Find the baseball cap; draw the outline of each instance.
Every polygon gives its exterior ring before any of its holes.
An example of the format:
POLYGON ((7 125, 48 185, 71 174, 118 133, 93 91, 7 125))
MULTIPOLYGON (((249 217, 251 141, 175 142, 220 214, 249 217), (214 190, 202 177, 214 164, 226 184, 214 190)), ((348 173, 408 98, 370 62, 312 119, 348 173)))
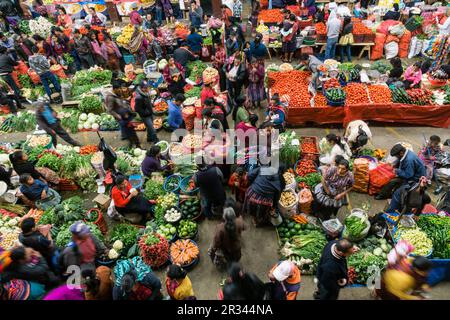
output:
POLYGON ((280 281, 280 282, 285 280, 291 275, 292 269, 292 263, 288 261, 283 261, 274 269, 273 274, 276 280, 280 281))

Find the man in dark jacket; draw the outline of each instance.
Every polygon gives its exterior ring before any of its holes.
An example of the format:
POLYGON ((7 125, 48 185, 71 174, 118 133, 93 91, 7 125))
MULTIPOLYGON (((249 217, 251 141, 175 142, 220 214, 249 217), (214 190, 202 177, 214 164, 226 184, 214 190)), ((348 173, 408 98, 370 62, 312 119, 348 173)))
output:
POLYGON ((390 198, 394 192, 398 188, 405 183, 418 182, 420 178, 426 176, 426 170, 424 165, 422 161, 418 156, 418 155, 402 146, 401 144, 396 144, 391 150, 390 155, 399 159, 399 163, 398 167, 395 171, 396 177, 393 179, 382 188, 380 192, 374 199, 379 200, 390 198))
POLYGON ((36 119, 39 127, 52 137, 52 143, 56 148, 57 142, 57 134, 64 140, 68 143, 74 146, 81 146, 81 144, 73 139, 61 125, 60 121, 57 117, 56 113, 49 105, 42 102, 38 102, 35 104, 36 110, 36 119))
POLYGON ((200 188, 200 192, 204 213, 206 217, 210 218, 214 215, 221 215, 224 203, 226 199, 226 195, 223 184, 223 175, 220 169, 215 166, 208 166, 203 159, 197 159, 197 166, 199 171, 194 174, 194 182, 196 186, 200 188))
POLYGON ((337 300, 340 289, 346 285, 348 281, 347 257, 357 252, 358 248, 353 245, 353 243, 346 239, 330 241, 325 247, 319 262, 316 275, 318 282, 318 289, 314 294, 314 298, 318 300, 337 300))
POLYGON ((17 97, 22 97, 21 94, 20 90, 14 80, 12 76, 12 72, 14 68, 18 63, 12 59, 8 53, 6 48, 2 46, 0 46, 0 75, 5 82, 9 85, 14 92, 17 97))
POLYGON ((389 208, 385 211, 388 213, 413 213, 417 216, 421 214, 423 209, 425 205, 431 203, 431 197, 426 193, 427 185, 427 181, 424 176, 418 183, 406 184, 403 185, 394 192, 389 208))
POLYGON ((150 88, 148 82, 144 80, 139 85, 136 90, 135 103, 135 110, 139 115, 143 121, 147 129, 147 142, 154 143, 158 142, 158 139, 155 130, 153 126, 153 106, 149 96, 150 88))
POLYGON ((15 42, 15 49, 20 59, 25 60, 23 61, 28 61, 28 57, 32 55, 32 49, 34 45, 32 41, 28 38, 26 34, 22 33, 21 33, 16 37, 15 42))
MULTIPOLYGON (((180 46, 180 47, 176 49, 173 53, 173 57, 175 61, 176 62, 183 66, 185 70, 187 65, 189 61, 195 61, 198 57, 198 56, 191 52, 186 42, 183 42, 180 46)), ((187 74, 186 77, 188 76, 187 74)))

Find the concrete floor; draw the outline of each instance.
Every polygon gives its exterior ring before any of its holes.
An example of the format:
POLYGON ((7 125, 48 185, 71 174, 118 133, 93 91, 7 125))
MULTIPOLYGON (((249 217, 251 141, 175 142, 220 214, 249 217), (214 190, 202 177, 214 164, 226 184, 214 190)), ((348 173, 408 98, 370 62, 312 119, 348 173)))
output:
MULTIPOLYGON (((247 220, 248 229, 243 233, 243 244, 242 265, 249 271, 256 273, 263 281, 267 281, 267 272, 278 259, 278 247, 276 235, 272 227, 257 229, 247 220)), ((211 243, 217 221, 204 220, 200 225, 199 239, 198 243, 201 250, 201 259, 199 263, 189 274, 196 294, 199 299, 216 299, 219 284, 227 274, 218 272, 209 260, 207 253, 208 248, 211 243)), ((432 134, 437 134, 443 139, 450 139, 450 131, 446 129, 441 129, 425 127, 407 127, 371 126, 373 137, 372 145, 379 148, 388 149, 398 141, 404 141, 412 144, 416 152, 423 141, 423 135, 428 137, 432 134)), ((366 202, 371 203, 370 213, 374 214, 384 209, 386 201, 377 201, 367 195, 353 192, 350 195, 350 204, 348 208, 343 208, 338 216, 343 217, 352 209, 359 206, 366 202)), ((316 128, 300 128, 294 129, 298 135, 302 135, 322 137, 331 132, 343 135, 343 128, 336 127, 332 128, 316 128)), ((371 299, 370 292, 365 288, 346 288, 341 291, 340 299, 352 300, 371 299)), ((315 288, 312 276, 302 276, 302 287, 298 299, 311 299, 315 288)), ((450 283, 441 283, 433 288, 432 295, 433 299, 443 299, 450 300, 450 283)), ((83 144, 90 144, 99 142, 96 134, 91 132, 83 132, 72 135, 83 144)), ((106 141, 114 147, 118 147, 127 144, 119 139, 118 132, 103 132, 106 141)), ((1 134, 1 141, 18 142, 27 138, 25 133, 1 134)), ((169 139, 168 133, 160 132, 160 139, 169 139)), ((160 279, 164 278, 164 269, 156 272, 160 279)), ((139 132, 140 141, 145 142, 145 133, 139 132)), ((93 195, 84 194, 86 198, 92 199, 93 195)), ((143 143, 143 147, 149 148, 148 143, 143 143)))

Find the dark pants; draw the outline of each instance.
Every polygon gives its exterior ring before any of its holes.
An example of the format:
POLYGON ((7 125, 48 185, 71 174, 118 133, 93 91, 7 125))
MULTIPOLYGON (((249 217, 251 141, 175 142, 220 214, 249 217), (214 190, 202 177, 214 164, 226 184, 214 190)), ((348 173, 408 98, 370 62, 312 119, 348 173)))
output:
POLYGON ((159 141, 158 140, 155 130, 153 126, 153 117, 146 117, 142 119, 147 129, 147 142, 151 142, 155 143, 159 141))
POLYGON ((79 56, 81 63, 84 69, 85 68, 89 68, 93 66, 94 66, 94 60, 91 54, 79 54, 79 56))
POLYGON ((121 131, 121 135, 123 139, 125 139, 129 141, 129 146, 131 147, 135 146, 136 147, 140 147, 140 142, 136 132, 133 127, 129 126, 129 122, 125 121, 119 121, 121 131))
POLYGON ((57 143, 57 135, 61 137, 63 140, 72 145, 79 145, 67 132, 63 127, 62 127, 60 122, 56 122, 58 123, 51 125, 47 125, 43 127, 41 125, 41 129, 42 129, 48 133, 52 138, 52 142, 55 147, 56 147, 57 143))
POLYGON ((20 90, 12 77, 12 75, 11 74, 7 74, 2 76, 3 80, 9 85, 14 92, 17 97, 21 97, 21 93, 20 90))
POLYGON ((136 195, 138 196, 132 198, 128 204, 124 207, 120 208, 116 206, 116 209, 120 214, 135 213, 143 216, 143 218, 146 218, 147 214, 152 212, 152 208, 149 202, 143 196, 139 195, 136 195))
POLYGON ((76 65, 76 70, 79 71, 81 70, 81 61, 79 56, 76 50, 75 49, 71 51, 70 54, 74 59, 75 67, 76 65))
POLYGON ((331 290, 319 283, 318 286, 318 291, 315 293, 314 298, 317 300, 337 300, 339 295, 339 289, 337 290, 331 290))
POLYGON ((8 97, 0 98, 0 104, 3 105, 7 105, 9 108, 11 113, 15 114, 16 113, 18 108, 23 108, 21 103, 17 96, 6 96, 8 97))
POLYGON ((386 199, 391 198, 394 192, 402 185, 406 182, 406 181, 402 178, 397 177, 393 179, 382 188, 379 194, 379 196, 380 196, 386 199))
POLYGON ((223 208, 223 203, 215 203, 211 200, 207 198, 202 196, 201 199, 202 206, 203 210, 203 214, 208 218, 212 218, 214 216, 219 216, 222 214, 223 208))
POLYGON ((59 83, 55 75, 49 71, 46 72, 40 75, 40 78, 43 85, 45 91, 49 98, 51 99, 51 95, 52 93, 49 84, 52 83, 56 91, 57 92, 61 92, 61 88, 59 83))
POLYGON ((242 89, 242 83, 235 81, 228 81, 227 86, 227 90, 229 91, 229 95, 232 100, 234 101, 240 96, 242 89))

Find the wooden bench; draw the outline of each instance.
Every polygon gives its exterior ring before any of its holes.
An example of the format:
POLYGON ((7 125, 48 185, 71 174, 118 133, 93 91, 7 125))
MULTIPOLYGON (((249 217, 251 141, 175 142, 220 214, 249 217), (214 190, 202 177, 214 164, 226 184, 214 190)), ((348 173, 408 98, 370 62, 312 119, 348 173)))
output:
MULTIPOLYGON (((363 47, 359 55, 358 54, 358 59, 362 59, 361 58, 364 52, 367 52, 368 54, 368 59, 370 60, 371 51, 371 47, 375 45, 375 43, 353 43, 352 46, 358 46, 363 47)), ((317 43, 314 45, 319 46, 321 46, 320 54, 324 52, 326 47, 326 43, 317 43)))
POLYGON ((62 103, 62 107, 65 108, 75 108, 79 105, 80 101, 78 100, 74 100, 76 101, 66 101, 62 103))

